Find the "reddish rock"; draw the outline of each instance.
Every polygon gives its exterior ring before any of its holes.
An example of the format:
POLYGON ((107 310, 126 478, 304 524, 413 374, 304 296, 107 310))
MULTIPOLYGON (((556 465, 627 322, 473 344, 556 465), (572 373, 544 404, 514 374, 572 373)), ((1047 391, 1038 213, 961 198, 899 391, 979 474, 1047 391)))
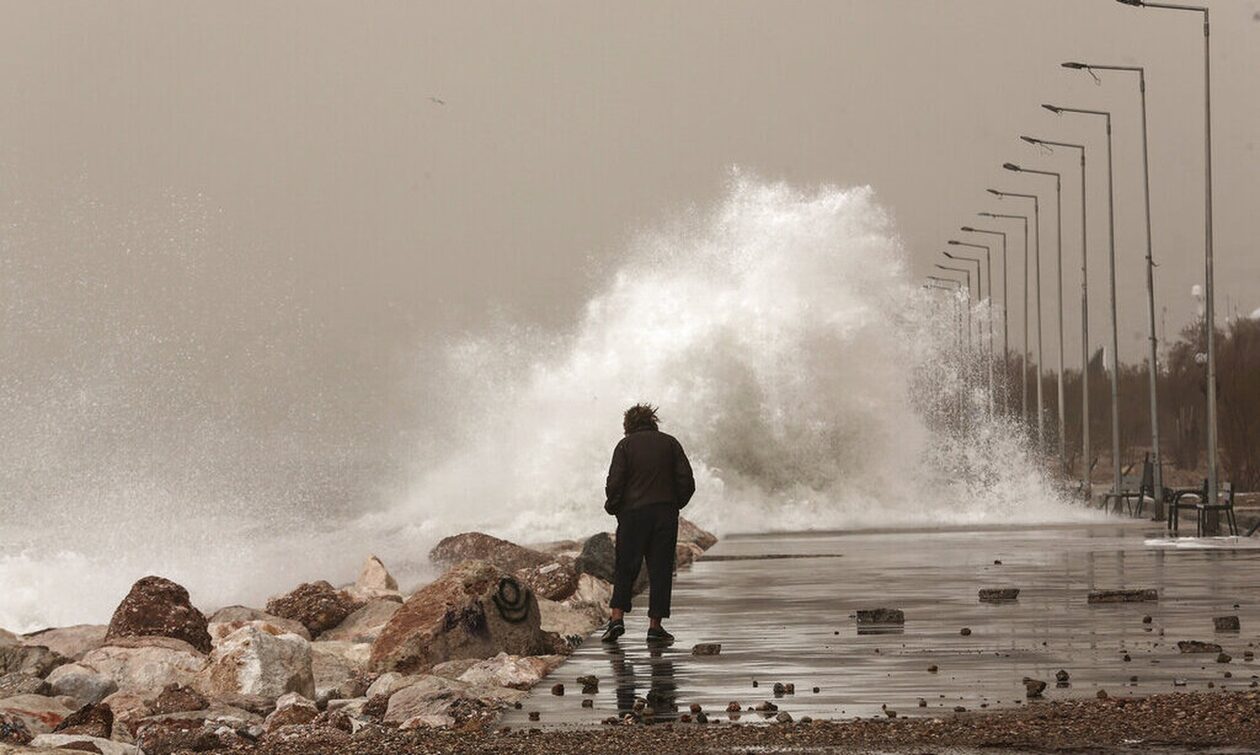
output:
POLYGON ((209 708, 209 702, 206 697, 193 688, 176 683, 167 685, 157 697, 147 702, 150 715, 155 715, 203 710, 209 708))
POLYGON ((486 658, 504 652, 514 655, 539 655, 549 653, 553 644, 549 635, 541 630, 538 603, 531 590, 486 561, 469 561, 460 564, 411 596, 395 614, 372 645, 369 667, 378 671, 394 670, 413 673, 427 669, 438 663, 459 658, 486 658))
POLYGON ((65 718, 54 728, 53 733, 80 735, 109 739, 112 735, 114 720, 112 709, 107 704, 89 704, 79 709, 65 718))
POLYGON ((532 567, 544 566, 554 560, 551 556, 480 532, 468 532, 443 538, 429 553, 430 559, 439 565, 452 566, 462 561, 473 560, 485 561, 506 572, 512 573, 532 567))
POLYGON ((136 733, 137 741, 143 742, 143 751, 148 755, 171 755, 183 751, 204 752, 221 749, 224 744, 216 733, 206 727, 205 722, 199 720, 159 719, 142 724, 136 733))
POLYGON ((323 580, 311 583, 304 583, 288 594, 269 600, 266 607, 268 613, 301 623, 309 632, 311 637, 315 637, 322 631, 336 627, 361 605, 347 593, 337 589, 323 580))
POLYGON ((575 558, 561 555, 549 563, 517 570, 514 575, 521 583, 529 587, 540 597, 555 601, 565 600, 576 591, 578 584, 578 573, 575 567, 575 558))
POLYGON ((207 629, 208 623, 204 615, 191 604, 187 590, 174 582, 158 576, 147 576, 136 582, 113 614, 105 638, 106 643, 115 638, 157 636, 183 640, 201 652, 208 653, 211 648, 211 639, 207 629))

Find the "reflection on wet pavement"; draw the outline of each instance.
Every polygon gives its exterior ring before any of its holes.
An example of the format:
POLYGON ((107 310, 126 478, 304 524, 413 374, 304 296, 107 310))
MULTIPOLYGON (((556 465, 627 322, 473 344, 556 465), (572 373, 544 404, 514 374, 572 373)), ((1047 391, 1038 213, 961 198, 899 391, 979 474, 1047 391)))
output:
POLYGON ((1146 545, 1161 534, 1151 523, 1117 521, 1103 524, 1040 528, 785 534, 725 538, 702 560, 677 575, 674 617, 666 624, 678 639, 671 648, 650 648, 646 643, 646 596, 639 596, 619 644, 608 647, 591 638, 503 722, 512 726, 589 725, 632 710, 643 699, 658 721, 672 720, 698 702, 710 717, 725 718, 728 702, 740 702, 744 723, 764 718, 746 709, 768 699, 798 719, 885 715, 885 707, 903 716, 1036 704, 1025 699, 1024 677, 1048 682, 1044 697, 1093 696, 1102 688, 1112 697, 1184 690, 1249 687, 1258 672, 1249 657, 1260 615, 1260 550, 1228 547, 1172 549, 1146 545), (859 609, 901 608, 906 620, 901 631, 859 634, 852 615, 859 609), (1158 588, 1159 602, 1088 605, 1091 589, 1158 588), (547 692, 556 680, 573 690, 576 677, 589 674, 601 680, 598 694, 553 696, 547 692), (1219 643, 1231 660, 1220 664, 1216 654, 1181 654, 1175 645, 1180 639, 1219 643), (980 602, 980 588, 1020 588, 1015 602, 980 602), (1242 632, 1215 633, 1213 616, 1239 615, 1242 632), (720 656, 692 656, 690 647, 699 642, 722 643, 720 656), (774 682, 795 684, 795 694, 774 695, 774 682), (526 722, 530 710, 541 711, 540 723, 526 722), (1055 684, 1058 670, 1068 672, 1068 682, 1055 684), (583 696, 592 698, 592 708, 580 707, 583 696), (804 558, 752 558, 772 554, 804 558))

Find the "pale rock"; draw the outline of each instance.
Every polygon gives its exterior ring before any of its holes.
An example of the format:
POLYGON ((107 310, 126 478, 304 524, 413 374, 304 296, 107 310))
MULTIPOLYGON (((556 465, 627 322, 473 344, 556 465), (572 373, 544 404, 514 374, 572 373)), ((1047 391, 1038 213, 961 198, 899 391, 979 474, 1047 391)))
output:
POLYGON ((216 643, 244 623, 259 621, 269 623, 286 631, 300 636, 309 641, 311 637, 306 627, 301 622, 271 614, 259 609, 238 605, 218 609, 209 619, 212 642, 216 643), (216 625, 227 625, 233 623, 233 627, 221 626, 216 631, 216 625))
POLYGON ((432 715, 436 716, 449 715, 453 704, 460 700, 472 700, 492 708, 503 707, 527 698, 527 693, 509 688, 475 685, 431 675, 423 675, 419 680, 391 695, 384 718, 384 723, 397 725, 417 716, 432 715))
POLYGON ((323 640, 321 634, 321 639, 311 644, 312 668, 316 693, 316 697, 338 688, 353 676, 366 671, 370 658, 371 644, 323 640))
POLYGON ((133 745, 102 738, 84 735, 50 733, 37 736, 29 743, 32 747, 40 749, 54 749, 71 750, 80 748, 69 748, 65 745, 84 743, 94 745, 101 755, 135 755, 137 748, 133 745))
POLYGON ((719 540, 716 536, 702 529, 690 521, 680 516, 678 520, 678 527, 677 542, 697 545, 702 552, 712 547, 719 540))
POLYGON ((336 627, 321 633, 320 639, 361 643, 371 643, 377 638, 401 605, 399 601, 384 599, 371 599, 350 615, 336 627))
POLYGON ((126 642, 122 639, 112 640, 110 644, 89 652, 81 658, 78 665, 91 669, 113 680, 120 691, 158 692, 170 683, 189 684, 206 665, 207 657, 185 642, 169 638, 131 638, 140 641, 126 642))
POLYGON ((80 659, 88 652, 102 646, 108 629, 107 625, 82 624, 63 627, 46 629, 22 635, 22 644, 43 646, 63 656, 76 661, 80 659))
POLYGON ((459 659, 445 662, 434 666, 430 671, 432 674, 450 679, 457 679, 464 673, 482 661, 478 659, 470 658, 468 659, 459 659))
POLYGON ((450 727, 454 725, 455 721, 452 716, 443 714, 438 715, 428 714, 422 714, 411 717, 398 726, 400 730, 408 730, 420 728, 437 728, 450 727))
POLYGON ((473 685, 488 685, 527 690, 560 665, 566 656, 558 655, 530 656, 515 656, 501 653, 495 657, 478 662, 458 677, 458 680, 473 685))
POLYGON ((391 593, 398 594, 399 588, 396 579, 392 576, 378 557, 372 555, 365 562, 353 586, 359 591, 368 594, 378 593, 385 594, 391 593))
POLYGON ((118 690, 118 684, 113 678, 81 664, 74 663, 61 666, 51 672, 47 679, 55 694, 72 697, 78 701, 81 706, 98 703, 118 690))
POLYGON ((297 692, 309 698, 315 697, 311 643, 296 634, 288 633, 274 634, 274 627, 264 622, 245 625, 223 639, 211 654, 210 661, 197 680, 197 687, 212 697, 234 693, 275 698, 289 692, 297 692))
POLYGON ((544 631, 553 632, 568 640, 582 640, 589 636, 606 618, 603 611, 597 606, 588 603, 573 605, 566 602, 557 602, 539 598, 540 626, 544 631))
POLYGON ((365 694, 369 699, 382 694, 387 697, 419 680, 422 675, 407 675, 397 672, 387 672, 382 674, 370 685, 365 694))
POLYGON ((47 697, 39 695, 27 694, 0 699, 0 717, 13 717, 21 720, 32 734, 49 733, 76 709, 63 698, 47 697))

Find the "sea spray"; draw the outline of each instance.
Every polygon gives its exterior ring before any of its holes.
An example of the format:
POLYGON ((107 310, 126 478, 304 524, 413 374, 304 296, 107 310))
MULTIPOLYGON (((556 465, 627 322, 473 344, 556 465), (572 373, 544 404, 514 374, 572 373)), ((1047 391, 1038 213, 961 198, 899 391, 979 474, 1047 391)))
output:
MULTIPOLYGON (((606 274, 570 329, 554 333, 513 325, 452 341, 424 364, 425 441, 415 454, 413 483, 407 493, 330 508, 309 497, 277 494, 293 481, 336 471, 294 436, 273 488, 239 484, 227 468, 267 463, 267 457, 191 458, 174 478, 170 461, 103 453, 96 466, 51 446, 23 470, 0 534, 0 627, 21 631, 80 622, 104 622, 135 578, 156 573, 186 585, 202 609, 238 602, 255 605, 303 580, 349 581, 368 553, 379 554, 407 588, 432 576, 424 554, 442 536, 474 528, 524 542, 585 535, 611 527, 601 508, 604 476, 625 406, 641 400, 659 404, 665 429, 681 438, 692 458, 699 489, 687 515, 720 532, 1065 520, 1084 516, 1055 497, 1017 422, 988 418, 973 354, 957 348, 953 303, 911 281, 905 250, 870 188, 803 190, 735 174, 722 201, 641 233, 606 274), (967 431, 954 424, 961 395, 967 431), (57 470, 73 470, 86 469, 68 484, 57 470)), ((150 397, 126 394, 117 406, 151 406, 150 397)), ((27 416, 47 403, 13 395, 27 416)), ((210 448, 226 445, 205 422, 199 424, 210 448)), ((107 406, 87 419, 102 426, 112 422, 107 406)), ((167 439, 176 460, 182 436, 167 439)))
POLYGON ((482 529, 522 542, 579 536, 610 526, 600 507, 604 475, 624 407, 641 400, 659 404, 665 430, 678 436, 692 457, 699 488, 688 515, 722 532, 1071 519, 1081 515, 1057 498, 1032 458, 1018 423, 990 417, 975 367, 977 351, 962 349, 955 336, 952 303, 945 306, 911 281, 904 248, 870 188, 800 190, 735 174, 725 199, 709 212, 692 213, 665 229, 643 234, 603 288, 591 297, 573 331, 542 348, 522 348, 519 339, 532 337, 513 329, 452 345, 444 366, 446 392, 433 396, 433 405, 453 417, 460 440, 443 458, 424 458, 409 499, 369 519, 373 527, 412 521, 438 522, 439 531, 482 529), (961 392, 968 430, 960 434, 929 420, 961 392))

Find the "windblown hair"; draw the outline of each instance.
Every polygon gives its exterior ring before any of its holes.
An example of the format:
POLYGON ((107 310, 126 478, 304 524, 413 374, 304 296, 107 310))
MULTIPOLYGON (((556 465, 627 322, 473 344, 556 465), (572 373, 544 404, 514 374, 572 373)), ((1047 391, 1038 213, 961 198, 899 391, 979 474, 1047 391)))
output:
POLYGON ((657 407, 644 403, 634 405, 625 411, 623 419, 623 427, 626 434, 642 430, 658 430, 659 420, 657 413, 657 407))

